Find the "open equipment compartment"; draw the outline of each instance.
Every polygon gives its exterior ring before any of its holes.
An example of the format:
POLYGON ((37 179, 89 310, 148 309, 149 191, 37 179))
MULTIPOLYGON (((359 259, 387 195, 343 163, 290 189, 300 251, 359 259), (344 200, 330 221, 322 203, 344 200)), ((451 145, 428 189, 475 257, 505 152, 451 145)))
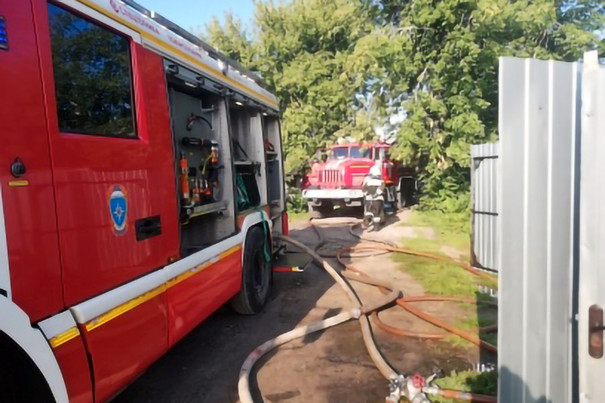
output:
POLYGON ((247 104, 234 98, 229 105, 229 111, 234 160, 238 213, 255 207, 267 205, 267 178, 263 139, 262 134, 263 130, 260 109, 245 105, 247 104))
POLYGON ((166 62, 167 80, 169 91, 169 102, 171 114, 177 187, 179 191, 180 237, 182 256, 186 256, 220 241, 236 233, 234 194, 234 188, 226 104, 220 88, 215 84, 180 66, 166 62))
POLYGON ((270 214, 272 219, 278 218, 285 211, 284 190, 282 147, 280 139, 280 127, 278 117, 265 112, 262 117, 263 134, 265 153, 265 157, 267 168, 267 195, 271 213, 270 214))

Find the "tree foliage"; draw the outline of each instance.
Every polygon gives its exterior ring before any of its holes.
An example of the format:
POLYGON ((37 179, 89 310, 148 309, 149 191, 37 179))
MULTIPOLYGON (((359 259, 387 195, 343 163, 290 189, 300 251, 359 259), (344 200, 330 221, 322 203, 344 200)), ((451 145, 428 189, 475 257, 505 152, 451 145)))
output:
POLYGON ((374 127, 384 124, 395 111, 403 107, 408 118, 399 126, 394 156, 420 169, 425 207, 459 211, 468 207, 470 145, 497 140, 497 69, 499 56, 535 57, 569 61, 578 60, 587 49, 605 50, 605 43, 596 32, 605 26, 604 7, 601 0, 407 0, 293 0, 289 3, 276 5, 269 1, 258 1, 252 32, 247 33, 240 22, 228 14, 223 25, 215 21, 209 26, 208 40, 223 51, 261 73, 279 96, 283 113, 283 128, 288 170, 300 168, 318 146, 323 146, 342 134, 352 134, 359 138, 371 138, 374 127))
POLYGON ((285 170, 292 171, 302 168, 318 147, 322 147, 333 140, 335 133, 353 122, 355 114, 354 106, 357 89, 352 83, 341 80, 347 57, 353 52, 356 41, 372 30, 372 24, 360 4, 349 0, 297 0, 290 3, 276 5, 271 2, 256 2, 254 29, 251 36, 243 30, 240 22, 228 13, 222 26, 216 19, 208 27, 207 39, 220 50, 237 59, 263 76, 279 98, 283 116, 283 126, 284 150, 287 156, 285 170))
MULTIPOLYGON (((370 74, 375 75, 376 91, 388 102, 398 97, 408 114, 399 131, 398 142, 394 150, 396 156, 419 167, 421 173, 425 207, 459 210, 468 207, 470 145, 497 140, 497 69, 499 56, 514 56, 573 61, 581 57, 584 51, 604 45, 592 31, 603 24, 603 6, 596 1, 567 2, 547 0, 521 1, 493 0, 448 0, 438 1, 424 0, 402 1, 385 0, 368 4, 381 26, 381 31, 386 39, 372 41, 390 46, 390 51, 378 49, 377 67, 370 74), (392 61, 384 56, 396 54, 399 50, 404 56, 402 61, 392 61)), ((356 51, 371 59, 377 48, 367 48, 360 42, 356 51)), ((368 64, 356 69, 358 74, 367 70, 368 64)))

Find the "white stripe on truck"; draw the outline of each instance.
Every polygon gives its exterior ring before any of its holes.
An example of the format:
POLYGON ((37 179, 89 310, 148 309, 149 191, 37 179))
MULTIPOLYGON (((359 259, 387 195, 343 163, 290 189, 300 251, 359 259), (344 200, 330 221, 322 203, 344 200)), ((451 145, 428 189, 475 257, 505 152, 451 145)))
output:
POLYGON ((7 298, 11 299, 10 275, 9 268, 8 255, 7 244, 6 229, 4 217, 2 190, 0 185, 0 289, 4 290, 7 294, 7 298))

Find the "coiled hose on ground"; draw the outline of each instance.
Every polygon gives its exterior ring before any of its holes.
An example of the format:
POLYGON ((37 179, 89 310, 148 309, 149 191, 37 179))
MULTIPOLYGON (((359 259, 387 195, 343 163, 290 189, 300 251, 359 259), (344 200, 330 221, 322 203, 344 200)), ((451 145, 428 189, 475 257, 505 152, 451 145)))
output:
MULTIPOLYGON (((348 271, 360 273, 365 276, 367 275, 352 265, 344 261, 345 255, 351 256, 355 251, 373 251, 397 253, 421 257, 445 262, 457 265, 472 274, 493 283, 496 279, 492 275, 475 268, 467 263, 436 255, 404 249, 384 241, 360 236, 352 231, 354 225, 349 227, 349 233, 362 241, 379 243, 387 246, 362 246, 341 248, 335 256, 340 264, 348 271)), ((435 301, 444 302, 457 302, 471 304, 477 304, 477 300, 452 296, 422 296, 420 297, 402 297, 397 300, 397 304, 407 311, 421 319, 460 337, 497 355, 497 347, 480 339, 476 333, 466 331, 453 326, 415 307, 410 303, 417 302, 435 301)), ((428 334, 412 332, 390 326, 380 320, 377 311, 372 314, 372 322, 386 332, 399 336, 432 339, 439 339, 447 336, 443 334, 435 333, 428 334)), ((315 231, 320 240, 320 245, 325 245, 326 241, 316 226, 310 223, 311 228, 315 231)), ((490 326, 479 329, 480 332, 492 332, 497 330, 497 326, 490 326)), ((494 302, 482 301, 487 305, 498 306, 494 302)), ((391 290, 387 288, 378 287, 385 293, 391 290)), ((322 257, 332 257, 324 255, 322 257)))
MULTIPOLYGON (((359 240, 385 244, 387 246, 364 246, 341 248, 335 256, 322 256, 317 251, 327 242, 315 225, 308 223, 318 235, 320 242, 313 250, 300 242, 286 236, 277 236, 280 240, 293 245, 307 253, 330 274, 341 287, 355 306, 351 309, 333 317, 292 330, 266 342, 254 350, 246 359, 240 371, 238 386, 239 397, 242 403, 254 403, 250 390, 249 380, 254 364, 264 355, 278 346, 311 333, 325 329, 358 318, 361 327, 363 339, 371 358, 384 377, 390 381, 391 396, 406 396, 412 403, 430 403, 425 393, 468 401, 489 403, 496 402, 496 397, 439 388, 432 386, 421 386, 415 389, 410 379, 397 373, 386 360, 380 351, 373 337, 369 317, 372 316, 372 321, 382 329, 395 335, 422 338, 443 338, 442 334, 426 334, 410 332, 384 324, 378 316, 378 311, 395 302, 404 309, 422 319, 470 341, 477 345, 495 353, 496 347, 479 339, 476 334, 459 329, 437 319, 410 305, 410 302, 427 301, 451 301, 471 303, 475 301, 454 297, 404 297, 401 292, 385 283, 375 279, 344 261, 344 254, 350 255, 360 251, 373 251, 381 253, 401 253, 454 263, 476 275, 493 280, 493 277, 465 263, 439 256, 401 249, 386 242, 362 237, 352 231, 353 226, 349 227, 349 232, 359 240), (378 287, 386 296, 377 302, 364 306, 352 287, 344 278, 378 287), (323 257, 336 257, 345 270, 340 272, 333 268, 323 257)), ((481 329, 495 331, 495 327, 481 329)))

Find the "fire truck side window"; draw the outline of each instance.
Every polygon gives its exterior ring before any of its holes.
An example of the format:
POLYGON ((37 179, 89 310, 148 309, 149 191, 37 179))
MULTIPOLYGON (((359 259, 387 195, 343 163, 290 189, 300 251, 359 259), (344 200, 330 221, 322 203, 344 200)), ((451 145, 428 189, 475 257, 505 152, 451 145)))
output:
POLYGON ((49 4, 48 7, 55 86, 59 127, 62 132, 66 132, 131 138, 136 136, 135 129, 130 62, 129 41, 126 37, 117 34, 53 4, 49 4))

